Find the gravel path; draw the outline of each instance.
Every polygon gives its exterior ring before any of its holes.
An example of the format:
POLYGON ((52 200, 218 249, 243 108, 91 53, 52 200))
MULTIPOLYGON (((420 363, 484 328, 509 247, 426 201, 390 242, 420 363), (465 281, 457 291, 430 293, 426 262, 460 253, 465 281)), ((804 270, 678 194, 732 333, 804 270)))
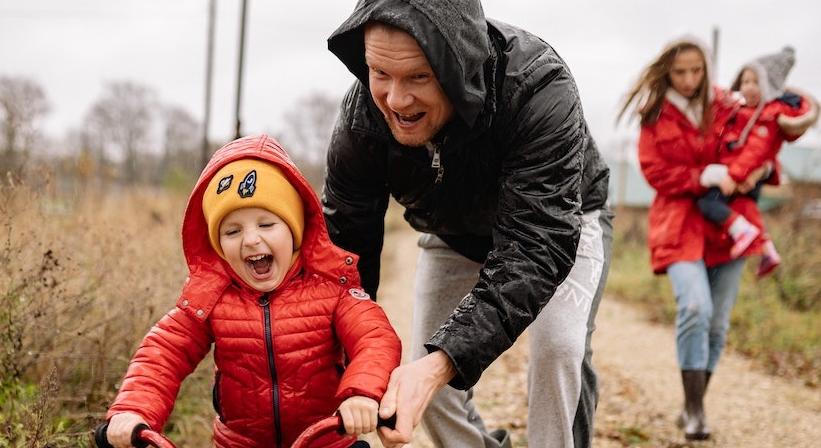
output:
MULTIPOLYGON (((714 437, 710 442, 687 444, 672 422, 683 401, 674 349, 674 333, 672 328, 650 323, 643 318, 640 310, 606 296, 600 308, 593 345, 595 366, 599 374, 600 400, 596 418, 596 447, 646 446, 659 447, 821 447, 821 394, 818 390, 756 372, 749 361, 732 354, 725 355, 710 385, 706 406, 714 437)), ((526 447, 526 384, 527 348, 525 335, 488 369, 476 389, 476 401, 489 428, 504 427, 511 430, 515 447, 526 447)), ((403 229, 389 234, 383 257, 383 274, 379 299, 404 342, 408 341, 412 311, 414 266, 418 251, 415 232, 403 229)), ((427 448, 431 446, 423 431, 417 427, 413 448, 427 448)), ((374 447, 382 447, 374 438, 368 438, 374 447)), ((403 348, 407 355, 407 342, 403 348)))

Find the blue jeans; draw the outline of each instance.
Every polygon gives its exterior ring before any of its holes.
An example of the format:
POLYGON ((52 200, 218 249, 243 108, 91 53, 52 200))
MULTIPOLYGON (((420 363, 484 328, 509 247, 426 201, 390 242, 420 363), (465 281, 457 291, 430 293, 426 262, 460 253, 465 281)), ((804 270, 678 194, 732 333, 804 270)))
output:
POLYGON ((667 272, 673 287, 677 306, 676 333, 678 362, 681 370, 705 370, 713 372, 724 346, 729 325, 730 314, 738 293, 740 279, 745 259, 741 258, 708 269, 702 260, 693 262, 687 261, 674 263, 668 267, 667 272))

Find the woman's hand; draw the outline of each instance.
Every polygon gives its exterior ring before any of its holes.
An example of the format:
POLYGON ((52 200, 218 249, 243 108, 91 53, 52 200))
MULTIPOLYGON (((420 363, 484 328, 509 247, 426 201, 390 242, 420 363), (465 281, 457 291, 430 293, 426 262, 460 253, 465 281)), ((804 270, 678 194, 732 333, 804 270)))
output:
POLYGON ((128 448, 132 447, 131 440, 133 429, 139 424, 145 424, 144 418, 134 413, 125 412, 113 415, 109 422, 106 434, 109 443, 116 448, 128 448))
POLYGON ((718 187, 721 191, 723 195, 728 197, 733 195, 737 189, 737 185, 735 181, 728 175, 722 179, 718 185, 718 187))
POLYGON ((718 187, 725 178, 729 177, 727 166, 722 164, 708 164, 701 173, 699 181, 702 186, 706 188, 714 187, 718 187))
POLYGON ((338 410, 339 414, 342 418, 346 433, 352 435, 358 435, 368 433, 375 431, 377 423, 377 413, 379 405, 376 401, 370 398, 362 396, 354 396, 343 401, 338 410))
POLYGON ((764 165, 752 171, 744 181, 738 185, 738 191, 743 194, 745 194, 754 189, 757 183, 763 179, 766 179, 772 173, 772 163, 768 161, 764 165))
POLYGON ((726 196, 731 196, 735 191, 737 186, 733 179, 729 175, 727 166, 722 164, 708 164, 701 173, 699 181, 702 186, 706 188, 717 187, 721 190, 722 194, 726 196))

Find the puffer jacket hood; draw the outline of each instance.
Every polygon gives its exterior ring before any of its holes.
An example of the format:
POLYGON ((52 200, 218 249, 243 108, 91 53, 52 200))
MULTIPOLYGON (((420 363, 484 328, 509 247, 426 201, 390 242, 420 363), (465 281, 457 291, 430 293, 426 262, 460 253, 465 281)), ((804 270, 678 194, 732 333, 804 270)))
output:
POLYGON ((299 260, 293 265, 281 283, 286 284, 291 277, 303 267, 326 278, 337 279, 344 276, 350 284, 359 284, 359 275, 354 265, 346 265, 335 260, 344 260, 350 254, 333 245, 328 235, 318 198, 307 181, 297 169, 287 154, 275 140, 266 135, 246 137, 229 143, 217 151, 201 174, 191 195, 185 212, 182 229, 183 249, 190 273, 183 296, 187 298, 193 297, 208 298, 209 303, 202 303, 195 307, 188 305, 187 309, 203 310, 199 318, 205 318, 222 292, 232 281, 246 290, 251 290, 239 278, 222 258, 213 250, 208 237, 208 228, 202 210, 202 199, 204 191, 212 177, 224 166, 236 160, 246 158, 257 158, 277 166, 290 181, 302 198, 305 215, 305 228, 299 260), (198 294, 201 289, 208 290, 209 294, 198 294), (197 290, 195 294, 185 293, 192 288, 197 290), (320 246, 324 250, 316 250, 320 246))
POLYGON ((381 22, 402 29, 415 38, 424 52, 440 84, 460 117, 470 129, 483 108, 488 90, 483 65, 490 56, 490 44, 487 33, 487 24, 481 4, 476 0, 446 0, 430 1, 408 0, 359 0, 352 15, 328 38, 328 47, 364 85, 368 86, 368 70, 364 56, 364 26, 369 22, 381 22))

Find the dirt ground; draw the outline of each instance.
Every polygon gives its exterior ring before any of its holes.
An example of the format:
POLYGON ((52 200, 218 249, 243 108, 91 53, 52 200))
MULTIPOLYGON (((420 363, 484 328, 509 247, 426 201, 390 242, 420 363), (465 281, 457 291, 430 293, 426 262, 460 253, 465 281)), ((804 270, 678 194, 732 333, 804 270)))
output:
MULTIPOLYGON (((594 447, 644 446, 661 447, 802 447, 821 446, 821 394, 818 390, 755 371, 749 361, 731 353, 725 354, 710 386, 706 405, 713 436, 712 441, 687 444, 673 423, 683 399, 675 357, 673 328, 646 322, 639 310, 606 296, 600 307, 593 344, 595 369, 599 372, 600 399, 596 417, 594 447)), ((475 399, 488 428, 504 427, 511 431, 515 447, 526 447, 526 405, 527 348, 525 335, 488 369, 477 386, 475 399)), ((404 228, 389 234, 383 258, 383 273, 379 299, 403 340, 409 341, 412 310, 414 267, 418 251, 415 232, 404 228)), ((431 446, 422 429, 417 427, 413 448, 426 448, 431 446)), ((382 447, 375 438, 370 438, 373 447, 382 447)))

